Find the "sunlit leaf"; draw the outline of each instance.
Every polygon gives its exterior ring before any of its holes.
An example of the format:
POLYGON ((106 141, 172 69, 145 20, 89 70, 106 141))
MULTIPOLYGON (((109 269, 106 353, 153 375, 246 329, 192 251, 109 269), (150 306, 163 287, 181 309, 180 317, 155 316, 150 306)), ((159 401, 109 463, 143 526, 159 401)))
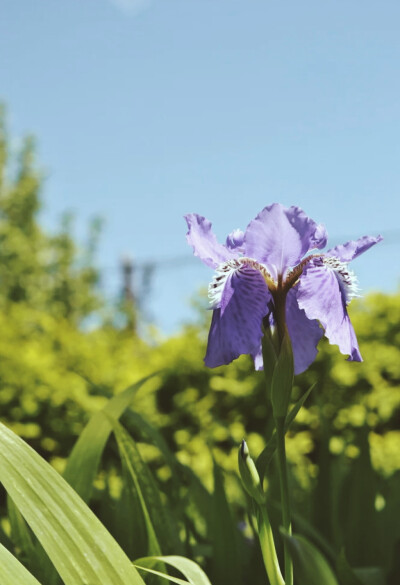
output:
POLYGON ((0 425, 0 480, 54 564, 65 585, 94 585, 98 583, 106 583, 110 585, 143 585, 143 581, 122 550, 101 523, 81 499, 60 475, 23 441, 3 425, 0 425))
POLYGON ((192 585, 211 585, 210 581, 205 573, 197 563, 185 557, 173 555, 168 556, 159 556, 142 558, 135 561, 135 565, 145 570, 150 570, 155 561, 164 563, 170 565, 176 569, 186 577, 187 581, 185 581, 157 572, 155 573, 179 584, 185 583, 189 583, 192 585))
POLYGON ((148 550, 150 554, 157 555, 162 554, 161 548, 156 533, 150 513, 148 503, 149 499, 151 502, 151 507, 153 514, 157 517, 158 511, 163 517, 164 508, 160 499, 160 495, 147 467, 143 462, 135 442, 120 423, 110 417, 107 417, 117 440, 120 456, 123 464, 133 483, 134 488, 140 502, 147 532, 148 544, 148 550), (141 487, 144 486, 144 491, 141 487))
POLYGON ((102 454, 112 430, 111 424, 107 418, 103 416, 103 411, 116 420, 120 417, 131 404, 137 391, 151 378, 157 374, 152 374, 142 379, 111 399, 102 410, 92 416, 76 443, 68 459, 67 465, 63 476, 85 502, 89 501, 93 488, 93 482, 97 473, 102 454))

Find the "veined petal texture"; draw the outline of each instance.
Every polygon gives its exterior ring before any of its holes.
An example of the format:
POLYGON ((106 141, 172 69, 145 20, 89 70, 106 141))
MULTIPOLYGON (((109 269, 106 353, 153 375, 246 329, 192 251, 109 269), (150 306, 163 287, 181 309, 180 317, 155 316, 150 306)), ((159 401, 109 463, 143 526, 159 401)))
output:
POLYGON ((263 209, 248 226, 245 233, 244 250, 245 255, 253 258, 267 266, 274 278, 279 274, 284 275, 287 269, 298 264, 305 254, 309 251, 316 248, 322 248, 326 245, 327 235, 324 226, 317 224, 311 219, 298 207, 285 207, 280 204, 275 203, 263 209))
POLYGON ((220 308, 214 309, 211 326, 209 334, 207 352, 205 358, 205 364, 209 367, 216 367, 230 362, 243 354, 253 354, 257 352, 261 344, 262 332, 262 319, 268 311, 268 302, 272 298, 262 274, 257 270, 242 264, 238 269, 230 271, 226 278, 224 288, 221 294, 220 308))
POLYGON ((297 299, 297 287, 288 292, 286 304, 286 312, 287 326, 292 344, 295 374, 299 374, 306 370, 315 359, 318 351, 317 346, 324 332, 317 320, 308 318, 304 310, 299 307, 297 299))
POLYGON ((357 340, 346 309, 346 299, 338 278, 333 269, 325 265, 321 259, 314 259, 307 266, 303 273, 298 286, 297 298, 300 309, 304 309, 307 319, 318 319, 325 331, 325 335, 331 344, 337 344, 342 354, 349 355, 349 360, 362 361, 358 346, 357 340))

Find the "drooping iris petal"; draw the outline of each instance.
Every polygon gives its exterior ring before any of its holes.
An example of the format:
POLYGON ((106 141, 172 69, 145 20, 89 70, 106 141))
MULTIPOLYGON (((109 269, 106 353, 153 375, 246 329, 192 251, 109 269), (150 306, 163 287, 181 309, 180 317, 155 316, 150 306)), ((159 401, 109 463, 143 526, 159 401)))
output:
POLYGON ((371 247, 382 240, 382 236, 378 235, 380 236, 375 237, 371 236, 366 236, 362 237, 355 241, 350 241, 342 245, 339 245, 331 249, 326 252, 327 255, 336 257, 343 262, 349 262, 357 257, 366 251, 371 247))
POLYGON ((299 307, 304 310, 308 319, 318 319, 325 331, 325 335, 331 344, 337 344, 342 354, 348 354, 351 361, 362 361, 355 334, 346 310, 346 300, 341 288, 340 277, 333 268, 323 262, 323 258, 316 258, 311 261, 304 270, 298 286, 297 299, 299 307))
POLYGON ((213 268, 224 262, 237 256, 236 252, 219 243, 215 235, 212 231, 212 225, 210 221, 203 217, 197 214, 189 214, 185 216, 188 227, 187 238, 188 243, 193 247, 194 255, 198 257, 207 265, 213 268))
POLYGON ((322 248, 326 245, 327 235, 324 227, 317 224, 311 219, 299 208, 294 206, 287 208, 279 204, 272 204, 261 211, 254 220, 250 222, 245 233, 244 254, 264 264, 268 267, 275 278, 279 274, 284 275, 287 269, 298 264, 305 254, 309 251, 316 248, 322 248))
POLYGON ((236 269, 231 271, 226 279, 224 289, 221 295, 220 308, 214 309, 205 359, 205 364, 209 367, 215 367, 229 363, 242 354, 252 354, 257 352, 261 344, 262 332, 262 319, 268 310, 267 306, 271 296, 262 274, 259 271, 245 265, 241 265, 236 269))
POLYGON ((296 289, 291 289, 288 293, 286 303, 286 312, 287 326, 292 344, 293 352, 295 374, 299 374, 306 370, 314 360, 318 352, 317 347, 319 341, 324 333, 317 320, 308 318, 304 310, 299 307, 296 296, 297 294, 297 286, 296 289))

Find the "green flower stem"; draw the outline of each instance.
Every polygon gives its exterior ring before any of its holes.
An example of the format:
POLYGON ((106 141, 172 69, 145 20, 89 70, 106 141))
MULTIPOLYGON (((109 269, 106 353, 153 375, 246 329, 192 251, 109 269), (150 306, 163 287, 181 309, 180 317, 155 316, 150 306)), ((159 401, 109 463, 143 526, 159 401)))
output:
POLYGON ((270 581, 271 585, 285 585, 285 582, 282 576, 276 552, 273 534, 269 519, 268 513, 265 504, 259 506, 260 514, 258 520, 258 527, 259 537, 263 559, 267 574, 270 581))
MULTIPOLYGON (((288 483, 285 444, 285 417, 280 417, 275 419, 276 426, 277 440, 278 464, 280 483, 283 528, 287 534, 291 535, 291 520, 290 503, 288 483)), ((293 567, 287 543, 287 539, 284 542, 284 561, 285 573, 284 571, 286 585, 293 585, 293 567)))

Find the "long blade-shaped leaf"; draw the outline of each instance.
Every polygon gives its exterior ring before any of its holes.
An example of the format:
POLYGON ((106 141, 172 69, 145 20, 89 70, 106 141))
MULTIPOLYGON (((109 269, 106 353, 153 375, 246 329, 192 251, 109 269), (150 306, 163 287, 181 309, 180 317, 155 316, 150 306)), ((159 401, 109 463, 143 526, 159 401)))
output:
POLYGON ((172 472, 172 480, 178 489, 179 483, 177 474, 182 466, 180 462, 176 458, 174 454, 168 446, 164 438, 158 429, 149 423, 138 413, 132 410, 131 410, 126 413, 126 419, 129 423, 134 425, 146 439, 150 443, 158 447, 166 463, 170 468, 172 472))
POLYGON ((177 538, 178 530, 178 526, 175 526, 167 508, 166 508, 161 499, 159 490, 151 473, 147 466, 143 461, 141 457, 135 442, 129 434, 119 422, 110 418, 122 460, 130 475, 140 499, 149 537, 149 553, 159 555, 163 550, 177 550, 181 549, 179 539, 177 538))
POLYGON ((142 379, 111 399, 102 410, 92 416, 76 443, 69 457, 66 468, 63 475, 66 480, 82 498, 85 502, 89 501, 92 493, 93 483, 97 473, 102 454, 108 439, 112 431, 112 427, 108 419, 102 415, 105 412, 114 419, 118 419, 131 404, 136 392, 151 378, 157 374, 155 373, 142 379))
POLYGON ((40 585, 38 580, 4 547, 0 543, 0 581, 1 585, 15 585, 19 584, 28 585, 40 585))
POLYGON ((290 535, 282 531, 282 536, 288 544, 294 567, 294 573, 296 581, 299 585, 338 585, 338 582, 331 568, 326 560, 316 547, 315 547, 303 537, 299 535, 290 535))
MULTIPOLYGON (((259 456, 256 463, 259 474, 261 478, 264 478, 267 470, 268 465, 272 458, 276 450, 277 446, 277 440, 276 433, 275 430, 270 440, 264 449, 259 456)), ((301 397, 296 403, 286 416, 285 425, 285 433, 287 431, 294 420, 300 409, 315 386, 314 383, 301 397)))
POLYGON ((190 585, 190 583, 189 582, 179 578, 171 576, 168 574, 146 567, 144 567, 138 564, 134 563, 134 565, 136 568, 149 573, 153 575, 155 575, 178 585, 190 585))
POLYGON ((30 559, 34 556, 35 548, 29 528, 21 514, 10 497, 8 495, 7 500, 7 504, 8 518, 10 523, 12 539, 15 546, 21 551, 23 555, 30 559))
POLYGON ((239 534, 235 523, 232 518, 231 511, 227 500, 222 472, 221 469, 214 460, 214 490, 212 502, 213 520, 211 527, 212 531, 211 535, 213 543, 212 578, 216 583, 228 583, 231 585, 239 585, 242 581, 240 558, 241 550, 238 544, 239 534))
POLYGON ((54 564, 65 585, 94 585, 98 583, 107 583, 107 585, 143 585, 144 582, 125 554, 101 523, 82 500, 58 473, 21 439, 4 426, 0 424, 0 480, 54 564))
POLYGON ((149 571, 159 575, 176 583, 183 584, 188 583, 192 585, 211 585, 210 581, 205 573, 197 563, 185 557, 173 555, 161 556, 141 558, 135 561, 135 566, 140 569, 149 571), (172 566, 179 571, 186 577, 187 581, 161 573, 161 572, 152 570, 152 566, 159 561, 172 566))

